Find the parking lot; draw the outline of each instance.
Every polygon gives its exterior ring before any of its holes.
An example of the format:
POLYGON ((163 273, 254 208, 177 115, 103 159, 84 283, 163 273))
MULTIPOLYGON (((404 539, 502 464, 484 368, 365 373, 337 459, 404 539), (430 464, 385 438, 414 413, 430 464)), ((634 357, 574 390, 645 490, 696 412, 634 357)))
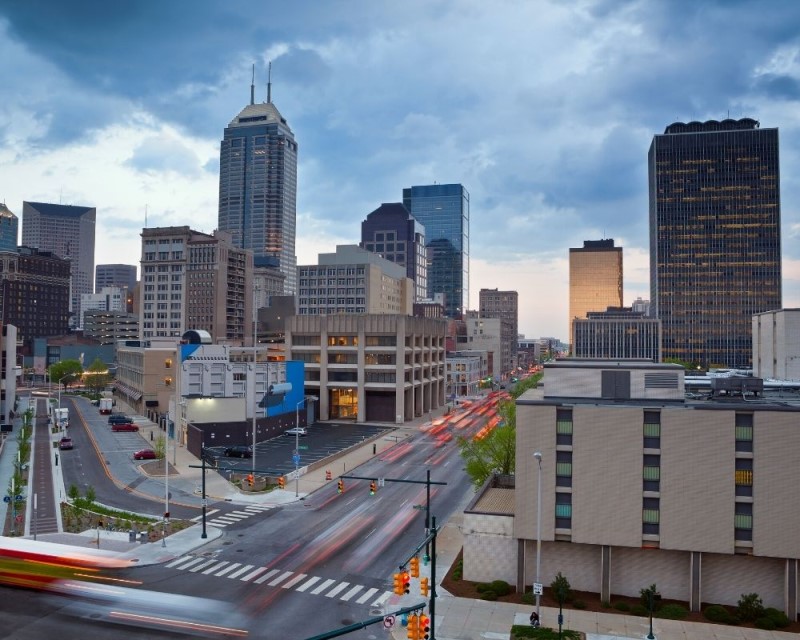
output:
POLYGON ((295 470, 318 462, 382 433, 390 431, 388 427, 350 423, 351 422, 333 423, 314 423, 307 427, 307 435, 286 434, 257 443, 253 458, 227 457, 224 454, 226 447, 220 446, 206 448, 207 460, 221 471, 227 471, 231 473, 250 471, 254 469, 258 475, 285 475, 295 470), (294 455, 300 456, 296 465, 294 455))

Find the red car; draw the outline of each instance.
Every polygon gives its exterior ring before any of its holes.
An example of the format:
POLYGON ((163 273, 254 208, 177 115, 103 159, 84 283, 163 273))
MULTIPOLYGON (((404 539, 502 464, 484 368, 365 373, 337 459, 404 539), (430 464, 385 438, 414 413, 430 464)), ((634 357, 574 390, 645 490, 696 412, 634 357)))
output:
POLYGON ((145 449, 137 451, 132 455, 135 460, 151 460, 157 458, 155 451, 148 449, 145 449))
POLYGON ((73 443, 72 439, 67 437, 62 437, 59 442, 59 450, 68 450, 73 449, 73 443))
POLYGON ((117 432, 138 432, 139 428, 136 424, 130 423, 116 423, 112 425, 112 431, 117 432))

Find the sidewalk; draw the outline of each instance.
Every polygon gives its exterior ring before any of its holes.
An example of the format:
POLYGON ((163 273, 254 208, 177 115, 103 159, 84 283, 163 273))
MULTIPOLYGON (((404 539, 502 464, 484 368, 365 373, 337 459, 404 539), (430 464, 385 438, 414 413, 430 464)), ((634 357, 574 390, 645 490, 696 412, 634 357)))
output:
MULTIPOLYGON (((508 640, 512 625, 528 625, 531 606, 454 597, 436 584, 434 632, 436 640, 508 640)), ((396 428, 391 439, 380 438, 375 455, 372 442, 353 449, 330 465, 333 479, 327 482, 324 467, 300 476, 297 497, 292 480, 285 490, 255 493, 240 492, 213 470, 207 473, 206 490, 209 497, 241 504, 279 505, 301 500, 329 482, 334 482, 341 469, 351 471, 368 460, 418 433, 420 425, 443 412, 438 411, 396 428)), ((126 532, 92 531, 76 534, 59 533, 41 536, 37 539, 83 547, 99 548, 116 552, 140 566, 164 563, 184 555, 224 535, 221 529, 208 524, 206 540, 201 538, 202 525, 198 524, 172 535, 160 542, 146 543, 131 542, 126 532)), ((649 619, 635 616, 564 609, 564 628, 585 632, 588 640, 629 640, 646 638, 649 619)), ((654 635, 660 640, 786 640, 798 637, 794 634, 710 624, 654 619, 654 635)), ((448 521, 441 524, 437 540, 437 578, 446 575, 462 548, 463 509, 471 496, 467 496, 448 521)), ((195 489, 200 485, 201 469, 188 467, 199 463, 183 446, 174 451, 176 476, 170 476, 170 488, 175 487, 186 501, 199 505, 202 499, 195 489)), ((150 446, 150 433, 162 433, 155 424, 137 416, 144 447, 150 446)), ((543 626, 557 629, 557 608, 541 607, 543 626)), ((390 635, 396 640, 407 640, 407 630, 398 621, 390 635)), ((397 604, 397 608, 418 603, 420 598, 408 595, 397 604)), ((148 481, 160 488, 155 495, 164 496, 163 479, 153 478, 148 481)), ((117 410, 134 415, 130 407, 117 400, 117 410)), ((148 488, 143 481, 136 489, 148 488)), ((60 478, 60 466, 53 471, 60 478)), ((115 465, 114 474, 119 473, 119 467, 115 465)), ((130 466, 138 471, 137 463, 130 466)))

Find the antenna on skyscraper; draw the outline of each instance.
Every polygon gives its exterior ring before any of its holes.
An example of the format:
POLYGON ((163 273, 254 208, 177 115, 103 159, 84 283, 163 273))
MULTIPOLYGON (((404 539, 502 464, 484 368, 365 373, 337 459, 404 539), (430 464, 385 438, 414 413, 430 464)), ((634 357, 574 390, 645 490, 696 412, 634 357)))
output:
POLYGON ((271 103, 271 60, 268 65, 268 75, 267 96, 267 103, 271 103))
POLYGON ((250 94, 250 104, 253 105, 254 103, 254 88, 255 90, 254 84, 255 64, 253 64, 252 67, 251 91, 250 94))
POLYGON ((145 210, 145 223, 144 225, 146 229, 147 227, 148 207, 148 206, 146 203, 145 210))

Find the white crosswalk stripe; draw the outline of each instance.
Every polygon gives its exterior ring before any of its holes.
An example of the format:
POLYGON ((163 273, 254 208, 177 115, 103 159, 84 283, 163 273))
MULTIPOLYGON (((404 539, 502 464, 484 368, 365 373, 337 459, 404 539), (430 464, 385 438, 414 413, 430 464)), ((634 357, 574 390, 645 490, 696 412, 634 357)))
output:
POLYGON ((322 584, 312 591, 312 595, 317 595, 325 590, 336 581, 332 579, 327 579, 322 584))
POLYGON ((331 598, 335 597, 337 595, 348 586, 349 586, 349 582, 341 582, 329 592, 325 594, 326 597, 331 598))
POLYGON ((188 570, 191 572, 197 572, 203 569, 216 562, 218 561, 215 559, 210 559, 188 570))
POLYGON ((252 569, 255 565, 251 565, 247 564, 249 565, 245 565, 236 571, 231 574, 227 577, 231 579, 236 579, 241 575, 252 569))
MULTIPOLYGON (((212 509, 206 512, 207 522, 216 526, 222 527, 239 522, 248 518, 268 511, 274 508, 272 505, 248 505, 240 510, 236 510, 221 514, 220 509, 212 509), (219 514, 212 518, 208 518, 213 514, 219 514)), ((202 521, 202 514, 191 519, 192 521, 197 522, 202 521)))
POLYGON ((357 604, 363 604, 379 590, 376 588, 371 588, 363 594, 356 600, 357 604))
POLYGON ((293 587, 293 586, 307 577, 307 574, 298 574, 293 578, 283 585, 282 584, 282 588, 289 589, 293 587))
POLYGON ((339 599, 345 601, 349 601, 353 596, 364 588, 362 585, 357 585, 352 588, 339 599))
POLYGON ((305 591, 318 582, 322 578, 315 576, 308 580, 302 585, 295 590, 303 593, 305 591))
POLYGON ((289 571, 285 571, 279 576, 274 579, 268 583, 268 586, 277 586, 281 582, 293 574, 293 572, 289 571))
POLYGON ((264 512, 272 509, 273 507, 272 506, 254 505, 250 505, 246 507, 245 508, 246 511, 251 511, 264 512))
POLYGON ((242 519, 247 518, 253 515, 254 514, 244 511, 240 511, 237 510, 229 512, 229 515, 235 515, 241 517, 242 519))
POLYGON ((277 573, 278 573, 278 569, 273 569, 271 570, 270 570, 265 574, 254 581, 257 584, 262 584, 268 579, 277 573))
POLYGON ((179 567, 177 566, 183 564, 185 565, 178 568, 182 570, 186 569, 193 564, 199 563, 204 559, 203 556, 183 556, 165 565, 168 568, 179 567))
MULTIPOLYGON (((206 514, 206 518, 207 518, 211 515, 220 511, 219 509, 210 509, 212 510, 207 510, 206 514)), ((200 515, 195 517, 191 519, 192 521, 197 522, 201 520, 202 520, 203 516, 202 514, 200 515)))
POLYGON ((249 573, 240 578, 240 581, 248 581, 266 571, 267 571, 267 567, 260 567, 249 573))
POLYGON ((328 598, 337 598, 343 601, 353 601, 360 605, 369 604, 373 607, 383 606, 392 595, 393 591, 382 591, 378 588, 338 581, 334 579, 325 579, 319 576, 308 576, 307 574, 255 566, 211 558, 188 555, 173 560, 165 565, 168 568, 210 575, 259 584, 265 584, 269 587, 279 587, 313 595, 323 595, 328 598))

